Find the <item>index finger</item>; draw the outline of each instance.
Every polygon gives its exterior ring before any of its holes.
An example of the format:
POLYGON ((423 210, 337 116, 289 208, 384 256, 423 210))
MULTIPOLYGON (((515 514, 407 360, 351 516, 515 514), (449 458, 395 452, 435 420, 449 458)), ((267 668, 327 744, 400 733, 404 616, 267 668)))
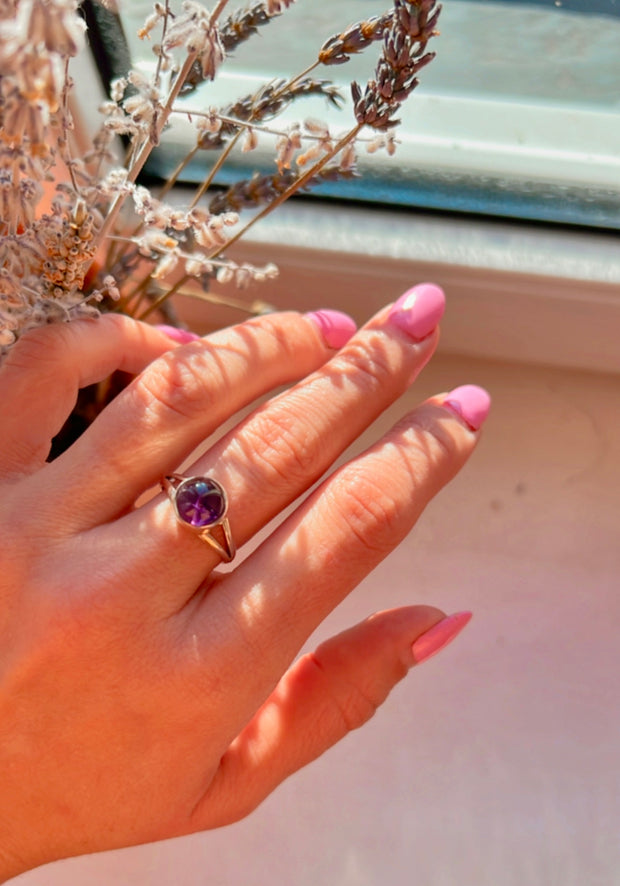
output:
POLYGON ((0 369, 0 401, 3 405, 4 418, 0 426, 1 473, 5 476, 32 470, 44 463, 48 456, 52 438, 57 434, 73 409, 79 389, 102 380, 116 370, 137 374, 155 359, 176 346, 170 338, 156 328, 119 314, 107 314, 95 319, 83 319, 39 328, 26 333, 11 349, 0 369))

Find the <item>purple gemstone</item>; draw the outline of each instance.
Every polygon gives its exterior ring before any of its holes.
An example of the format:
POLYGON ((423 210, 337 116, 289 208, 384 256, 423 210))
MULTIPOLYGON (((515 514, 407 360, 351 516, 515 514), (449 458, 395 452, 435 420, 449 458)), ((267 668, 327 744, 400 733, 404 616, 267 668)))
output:
POLYGON ((190 478, 182 483, 177 489, 175 499, 176 511, 181 520, 194 527, 201 528, 212 525, 222 518, 226 510, 225 496, 222 488, 214 481, 208 478, 190 478))

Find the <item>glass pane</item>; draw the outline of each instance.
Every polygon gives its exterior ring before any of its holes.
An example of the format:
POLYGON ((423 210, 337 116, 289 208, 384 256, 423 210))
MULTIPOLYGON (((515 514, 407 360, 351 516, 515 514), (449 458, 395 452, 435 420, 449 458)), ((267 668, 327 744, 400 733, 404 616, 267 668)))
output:
MULTIPOLYGON (((620 227, 620 3, 615 0, 532 0, 526 2, 447 0, 440 18, 440 36, 432 41, 438 58, 420 73, 421 84, 403 110, 399 150, 394 158, 374 156, 371 163, 365 162, 363 182, 335 184, 323 190, 336 195, 410 205, 620 227)), ((224 103, 254 90, 261 79, 293 75, 312 63, 323 40, 348 25, 384 10, 377 0, 300 0, 239 48, 225 64, 215 84, 202 87, 191 99, 191 107, 224 103)), ((315 76, 336 80, 347 94, 351 78, 364 82, 372 73, 377 52, 368 51, 345 65, 318 69, 315 76)), ((137 26, 152 7, 146 0, 134 0, 124 8, 123 15, 133 54, 148 64, 150 46, 135 37, 137 26)), ((348 125, 350 111, 332 115, 323 103, 303 103, 288 118, 297 119, 309 115, 322 117, 335 127, 348 125)), ((177 135, 166 142, 153 169, 164 174, 183 151, 177 135)), ((273 169, 273 155, 257 153, 252 159, 273 169)), ((209 157, 189 169, 190 176, 201 177, 209 157)), ((248 157, 238 157, 228 172, 236 165, 247 173, 248 157)))

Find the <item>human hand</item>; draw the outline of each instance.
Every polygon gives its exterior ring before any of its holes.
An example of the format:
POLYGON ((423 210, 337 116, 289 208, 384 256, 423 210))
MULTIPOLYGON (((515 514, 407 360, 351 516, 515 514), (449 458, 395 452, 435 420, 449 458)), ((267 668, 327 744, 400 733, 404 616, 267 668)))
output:
POLYGON ((164 332, 115 315, 35 330, 17 343, 0 371, 0 398, 5 412, 0 432, 0 533, 4 550, 0 587, 0 880, 58 858, 148 842, 224 825, 246 815, 283 780, 368 719, 410 667, 439 649, 466 624, 467 613, 445 620, 442 611, 420 606, 379 613, 290 664, 315 627, 407 534, 428 501, 455 475, 473 450, 490 402, 483 391, 469 386, 432 399, 402 419, 381 441, 328 476, 243 562, 220 574, 218 554, 176 519, 168 497, 161 493, 136 509, 135 502, 241 408, 281 385, 303 380, 256 409, 210 447, 183 473, 214 477, 228 493, 230 532, 240 546, 312 486, 368 424, 406 389, 434 352, 444 299, 438 288, 423 284, 352 336, 352 323, 338 314, 272 314, 176 348, 164 332), (104 378, 117 367, 138 375, 67 452, 46 464, 51 439, 71 410, 79 387, 104 378))

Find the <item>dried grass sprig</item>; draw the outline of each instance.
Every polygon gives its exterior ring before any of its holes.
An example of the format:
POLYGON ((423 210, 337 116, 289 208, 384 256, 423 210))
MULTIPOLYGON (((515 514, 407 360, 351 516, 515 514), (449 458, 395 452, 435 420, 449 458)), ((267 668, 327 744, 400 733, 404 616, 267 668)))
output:
POLYGON ((329 104, 338 109, 342 107, 344 100, 340 89, 330 82, 309 77, 305 77, 292 83, 281 79, 275 80, 263 85, 255 92, 240 99, 216 112, 215 116, 221 123, 214 132, 207 129, 199 133, 198 146, 201 150, 217 149, 223 146, 227 137, 233 136, 239 131, 241 122, 257 124, 277 116, 298 99, 314 96, 326 98, 329 104))

